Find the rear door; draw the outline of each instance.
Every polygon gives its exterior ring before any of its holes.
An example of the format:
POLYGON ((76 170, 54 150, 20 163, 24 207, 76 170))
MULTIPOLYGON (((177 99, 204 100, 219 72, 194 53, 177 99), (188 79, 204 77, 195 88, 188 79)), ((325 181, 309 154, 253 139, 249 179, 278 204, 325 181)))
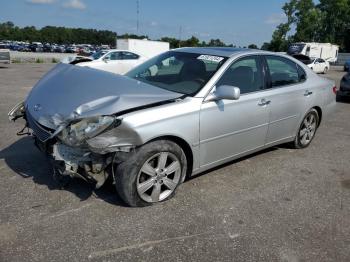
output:
POLYGON ((266 96, 269 101, 271 101, 270 106, 269 126, 266 141, 267 145, 285 141, 295 136, 301 118, 306 111, 312 97, 312 91, 306 85, 306 75, 303 69, 293 61, 280 56, 269 55, 265 57, 265 67, 269 78, 268 89, 266 92, 266 96))

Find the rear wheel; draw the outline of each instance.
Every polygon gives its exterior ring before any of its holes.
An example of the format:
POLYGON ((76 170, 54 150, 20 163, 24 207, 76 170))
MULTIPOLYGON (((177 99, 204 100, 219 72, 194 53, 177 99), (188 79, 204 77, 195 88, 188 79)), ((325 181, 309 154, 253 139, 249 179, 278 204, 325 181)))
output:
POLYGON ((325 67, 324 70, 323 74, 326 74, 328 71, 328 67, 325 67))
POLYGON ((124 162, 118 165, 115 177, 117 191, 121 198, 130 206, 145 206, 170 199, 175 193, 175 191, 179 185, 183 181, 183 177, 186 173, 187 163, 185 155, 183 151, 176 143, 165 140, 159 140, 146 144, 141 147, 124 162))
POLYGON ((303 120, 299 128, 298 132, 294 141, 294 147, 297 148, 305 148, 309 146, 315 135, 319 124, 319 117, 317 112, 315 109, 311 109, 306 115, 303 120))

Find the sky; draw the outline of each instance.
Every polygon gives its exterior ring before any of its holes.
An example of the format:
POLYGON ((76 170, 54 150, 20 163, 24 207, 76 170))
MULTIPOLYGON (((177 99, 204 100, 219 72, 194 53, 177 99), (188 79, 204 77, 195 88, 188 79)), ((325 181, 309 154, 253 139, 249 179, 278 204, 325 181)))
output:
POLYGON ((253 43, 259 46, 271 40, 272 33, 278 24, 286 20, 281 9, 286 0, 173 0, 139 0, 139 27, 137 31, 137 0, 10 0, 1 0, 0 22, 11 21, 21 27, 33 25, 39 28, 49 25, 54 26, 76 27, 112 30, 118 34, 133 33, 148 35, 150 39, 158 39, 164 36, 186 39, 193 36, 205 41, 218 38, 226 43, 244 47, 253 43))

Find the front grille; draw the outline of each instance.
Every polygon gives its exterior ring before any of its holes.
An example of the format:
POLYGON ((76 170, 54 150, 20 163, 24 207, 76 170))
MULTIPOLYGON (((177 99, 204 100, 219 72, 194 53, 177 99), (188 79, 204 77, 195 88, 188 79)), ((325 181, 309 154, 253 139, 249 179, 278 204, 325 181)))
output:
POLYGON ((32 129, 34 134, 40 141, 45 142, 50 138, 51 134, 49 131, 42 126, 32 117, 28 111, 26 113, 26 117, 28 124, 29 128, 31 128, 32 129))

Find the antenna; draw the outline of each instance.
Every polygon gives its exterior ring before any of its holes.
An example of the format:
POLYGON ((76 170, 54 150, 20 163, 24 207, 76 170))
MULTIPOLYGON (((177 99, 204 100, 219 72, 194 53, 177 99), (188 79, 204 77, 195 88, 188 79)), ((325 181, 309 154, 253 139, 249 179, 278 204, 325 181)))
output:
POLYGON ((137 35, 139 32, 139 0, 137 0, 136 4, 137 6, 137 11, 136 9, 137 17, 137 28, 136 26, 137 30, 137 35))

